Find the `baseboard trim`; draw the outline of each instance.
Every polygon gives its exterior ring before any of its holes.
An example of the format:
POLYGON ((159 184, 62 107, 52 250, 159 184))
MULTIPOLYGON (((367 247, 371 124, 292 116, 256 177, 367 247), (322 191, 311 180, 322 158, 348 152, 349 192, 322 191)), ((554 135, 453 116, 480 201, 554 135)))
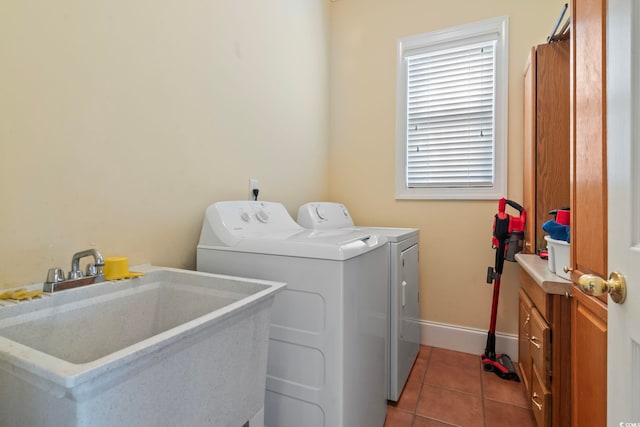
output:
MULTIPOLYGON (((481 355, 484 351, 486 345, 487 335, 487 331, 478 329, 427 321, 420 320, 421 328, 421 343, 425 345, 468 353, 481 355)), ((514 361, 518 361, 518 336, 511 334, 496 333, 496 351, 498 354, 505 353, 514 361)))

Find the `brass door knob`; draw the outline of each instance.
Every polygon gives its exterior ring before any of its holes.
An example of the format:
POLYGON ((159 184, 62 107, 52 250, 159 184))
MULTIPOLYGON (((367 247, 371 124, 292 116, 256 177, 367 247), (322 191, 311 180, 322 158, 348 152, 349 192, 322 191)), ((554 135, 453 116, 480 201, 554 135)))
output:
POLYGON ((627 289, 625 279, 623 275, 614 271, 609 277, 608 281, 596 275, 587 274, 579 277, 578 286, 581 291, 592 296, 599 296, 605 293, 609 294, 615 303, 621 304, 625 301, 627 289))

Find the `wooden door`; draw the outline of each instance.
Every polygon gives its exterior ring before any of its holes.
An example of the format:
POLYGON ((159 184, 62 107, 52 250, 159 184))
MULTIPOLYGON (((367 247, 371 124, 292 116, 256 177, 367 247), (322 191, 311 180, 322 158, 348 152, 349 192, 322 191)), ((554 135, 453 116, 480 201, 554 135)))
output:
MULTIPOLYGON (((582 274, 591 273, 603 276, 607 275, 607 189, 606 148, 606 53, 605 25, 606 21, 606 0, 575 0, 572 4, 571 125, 572 136, 571 207, 571 247, 572 279, 575 283, 582 274)), ((572 308, 572 426, 606 426, 607 385, 607 313, 606 298, 599 299, 584 295, 574 286, 572 308)))

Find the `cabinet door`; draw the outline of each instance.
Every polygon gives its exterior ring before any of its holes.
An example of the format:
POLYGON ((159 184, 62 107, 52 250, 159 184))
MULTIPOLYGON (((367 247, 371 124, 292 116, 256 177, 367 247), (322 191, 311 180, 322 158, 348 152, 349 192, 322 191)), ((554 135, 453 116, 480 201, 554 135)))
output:
POLYGON ((556 208, 569 206, 570 202, 570 121, 569 40, 541 45, 537 48, 537 69, 536 162, 536 211, 531 213, 535 215, 536 227, 536 243, 539 249, 546 247, 542 225, 551 218, 549 211, 556 208))
POLYGON ((608 423, 606 417, 607 387, 607 312, 606 307, 601 301, 585 295, 576 289, 574 295, 572 306, 572 401, 572 426, 604 426, 608 423))
POLYGON ((520 289, 519 294, 519 353, 518 362, 523 382, 529 394, 531 390, 531 376, 532 362, 530 348, 530 331, 531 311, 533 304, 523 289, 520 289))
MULTIPOLYGON (((524 100, 523 108, 524 112, 523 123, 524 130, 523 141, 523 206, 527 212, 533 213, 535 210, 535 176, 536 172, 535 168, 536 114, 536 50, 534 46, 530 52, 524 74, 524 90, 523 94, 524 100)), ((525 226, 525 234, 524 253, 536 253, 536 222, 534 217, 530 217, 525 226)))
POLYGON ((550 219, 549 210, 570 205, 570 110, 569 83, 570 69, 569 40, 554 43, 539 45, 532 49, 525 69, 524 80, 524 144, 523 205, 529 216, 526 226, 525 241, 526 252, 535 253, 539 249, 546 247, 542 225, 550 219))

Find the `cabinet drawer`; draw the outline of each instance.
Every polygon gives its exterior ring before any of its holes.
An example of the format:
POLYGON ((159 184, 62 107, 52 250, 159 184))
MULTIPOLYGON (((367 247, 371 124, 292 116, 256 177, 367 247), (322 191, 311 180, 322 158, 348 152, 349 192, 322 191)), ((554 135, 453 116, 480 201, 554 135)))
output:
POLYGON ((533 376, 532 381, 531 404, 532 410, 538 427, 545 427, 551 425, 551 394, 550 392, 541 379, 536 367, 534 365, 532 372, 533 376))
POLYGON ((530 348, 531 311, 533 306, 532 302, 523 289, 520 289, 519 294, 519 340, 518 344, 519 348, 519 364, 522 380, 529 395, 531 394, 531 376, 532 362, 530 348))
POLYGON ((530 330, 530 339, 529 337, 531 357, 533 360, 533 365, 539 374, 543 384, 547 387, 550 385, 550 363, 551 341, 551 329, 535 306, 531 309, 530 330))
POLYGON ((520 278, 521 288, 525 290, 528 296, 540 312, 544 318, 551 322, 552 322, 551 304, 549 302, 549 295, 544 292, 544 291, 524 269, 520 268, 520 278))

